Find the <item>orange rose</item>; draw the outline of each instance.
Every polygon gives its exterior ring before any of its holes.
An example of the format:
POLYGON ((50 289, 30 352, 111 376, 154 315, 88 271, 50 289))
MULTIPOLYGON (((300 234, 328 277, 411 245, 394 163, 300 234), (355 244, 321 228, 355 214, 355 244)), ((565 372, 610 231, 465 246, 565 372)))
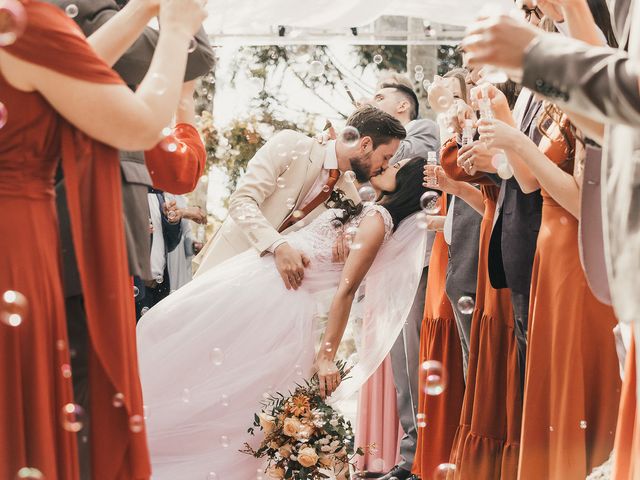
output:
POLYGON ((282 446, 281 446, 279 450, 280 455, 284 458, 288 458, 290 457, 292 452, 292 448, 291 445, 287 444, 286 444, 282 446))
POLYGON ((297 436, 301 426, 302 426, 300 422, 297 418, 293 417, 285 418, 283 426, 283 432, 286 436, 293 437, 297 436))
POLYGON ((274 417, 270 416, 263 412, 258 415, 259 417, 259 422, 266 435, 268 435, 273 432, 274 428, 275 428, 274 417))
POLYGON ((329 455, 323 454, 321 454, 319 458, 319 464, 323 466, 324 467, 333 467, 334 465, 334 457, 329 455))
POLYGON ((267 474, 269 478, 274 479, 283 479, 285 474, 284 468, 278 467, 273 466, 268 469, 267 474))
POLYGON ((315 450, 311 447, 305 447, 299 451, 298 456, 298 462, 304 467, 310 467, 314 465, 318 462, 319 457, 315 450))

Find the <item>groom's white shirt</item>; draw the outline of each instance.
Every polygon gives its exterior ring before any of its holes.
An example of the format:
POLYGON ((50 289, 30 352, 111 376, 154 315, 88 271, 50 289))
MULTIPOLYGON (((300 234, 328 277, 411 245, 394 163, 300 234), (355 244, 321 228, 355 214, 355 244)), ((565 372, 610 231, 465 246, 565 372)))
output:
MULTIPOLYGON (((266 254, 286 239, 277 230, 294 210, 300 209, 320 192, 328 176, 328 168, 337 168, 335 142, 328 142, 323 146, 315 140, 295 131, 285 130, 277 134, 264 145, 250 161, 246 171, 229 201, 229 215, 213 237, 194 261, 199 266, 196 276, 228 259, 253 247, 262 255, 266 254)), ((342 190, 347 197, 359 203, 360 199, 355 185, 341 176, 334 188, 342 190)), ((327 208, 322 204, 306 216, 303 223, 307 224, 327 208)), ((294 226, 283 233, 298 228, 294 226)))

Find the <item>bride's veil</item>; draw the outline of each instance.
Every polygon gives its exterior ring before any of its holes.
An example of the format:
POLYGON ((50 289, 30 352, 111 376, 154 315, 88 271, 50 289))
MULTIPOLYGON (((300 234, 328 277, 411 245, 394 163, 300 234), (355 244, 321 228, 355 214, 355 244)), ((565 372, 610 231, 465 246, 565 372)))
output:
POLYGON ((418 227, 417 213, 401 221, 398 228, 380 250, 365 279, 365 295, 363 305, 363 314, 362 331, 357 346, 357 360, 351 371, 347 380, 343 382, 330 398, 330 402, 334 403, 349 398, 360 388, 382 363, 400 334, 413 303, 423 270, 426 251, 427 231, 418 227))

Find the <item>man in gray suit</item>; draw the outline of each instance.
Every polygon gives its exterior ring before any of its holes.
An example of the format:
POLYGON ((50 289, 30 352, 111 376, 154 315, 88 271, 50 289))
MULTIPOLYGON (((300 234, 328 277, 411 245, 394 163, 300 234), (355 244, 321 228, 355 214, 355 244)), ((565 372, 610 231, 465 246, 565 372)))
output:
MULTIPOLYGON (((401 462, 385 475, 382 480, 393 479, 402 480, 412 478, 411 472, 417 441, 416 413, 417 415, 420 335, 424 309, 429 257, 436 232, 428 232, 426 263, 414 302, 402 332, 391 350, 391 360, 397 394, 397 405, 400 422, 405 433, 400 446, 401 462)), ((389 163, 391 165, 403 159, 419 156, 427 158, 429 152, 439 152, 439 132, 435 123, 427 119, 418 119, 419 102, 415 92, 403 82, 399 82, 395 78, 382 83, 373 98, 366 102, 392 115, 402 123, 407 132, 406 138, 402 140, 396 153, 389 163)))
MULTIPOLYGON (((75 401, 88 411, 88 370, 87 333, 82 291, 71 236, 64 184, 62 179, 56 186, 58 215, 60 224, 64 285, 74 386, 75 401)), ((152 280, 150 268, 150 252, 149 213, 147 194, 152 181, 146 166, 143 152, 130 152, 120 151, 122 179, 123 213, 130 274, 145 280, 152 280)), ((151 62, 159 34, 157 30, 147 27, 143 33, 113 67, 128 85, 133 87, 139 84, 145 76, 151 62)), ((111 0, 47 0, 63 9, 72 3, 78 8, 78 14, 73 18, 88 37, 117 14, 126 2, 111 0)), ((208 73, 214 65, 214 55, 205 31, 201 29, 195 37, 196 47, 189 55, 184 81, 193 80, 208 73)), ((82 479, 90 479, 89 442, 89 425, 85 420, 85 426, 79 434, 79 448, 82 479)))
POLYGON ((612 299, 618 318, 625 323, 636 322, 636 328, 640 328, 640 322, 637 313, 640 309, 640 298, 637 294, 637 285, 640 279, 640 200, 640 95, 637 72, 640 61, 640 2, 632 0, 610 0, 609 7, 617 41, 621 48, 595 47, 579 41, 552 34, 543 34, 511 18, 503 17, 481 21, 471 29, 465 48, 473 53, 473 62, 495 65, 505 69, 515 78, 520 78, 524 85, 557 103, 588 136, 605 141, 602 182, 605 240, 612 299), (606 124, 604 136, 593 120, 606 124))

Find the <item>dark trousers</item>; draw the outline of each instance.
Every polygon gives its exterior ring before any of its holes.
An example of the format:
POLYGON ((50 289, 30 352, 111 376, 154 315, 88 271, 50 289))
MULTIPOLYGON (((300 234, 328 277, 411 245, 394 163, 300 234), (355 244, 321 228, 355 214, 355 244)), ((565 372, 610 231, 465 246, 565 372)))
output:
POLYGON ((521 376, 521 391, 524 391, 525 368, 526 362, 527 340, 528 325, 529 305, 529 294, 522 294, 511 291, 511 297, 514 314, 514 326, 518 352, 518 363, 521 376))
POLYGON ((168 271, 165 266, 163 282, 158 284, 154 281, 148 282, 144 282, 137 278, 134 279, 134 283, 138 290, 138 294, 135 299, 136 313, 136 321, 138 321, 144 313, 168 296, 171 292, 168 271))
POLYGON ((85 480, 91 480, 90 437, 90 421, 91 413, 89 409, 89 341, 83 295, 77 295, 65 299, 69 348, 71 360, 72 374, 75 403, 82 407, 85 413, 85 417, 83 421, 83 428, 78 432, 77 437, 80 470, 80 479, 85 480))

